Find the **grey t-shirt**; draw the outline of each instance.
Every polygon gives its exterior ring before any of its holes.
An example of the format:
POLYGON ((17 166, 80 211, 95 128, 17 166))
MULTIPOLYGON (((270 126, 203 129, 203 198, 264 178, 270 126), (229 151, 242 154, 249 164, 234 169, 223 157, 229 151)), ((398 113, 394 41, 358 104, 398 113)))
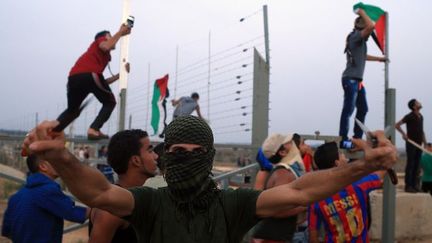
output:
POLYGON ((347 62, 346 67, 343 73, 342 78, 350 78, 358 80, 362 80, 364 72, 367 54, 367 44, 366 46, 367 37, 365 40, 361 35, 361 31, 355 29, 349 36, 347 42, 348 47, 347 54, 347 62), (348 53, 351 52, 351 59, 348 53))
POLYGON ((195 110, 198 105, 198 104, 195 100, 190 97, 181 97, 179 101, 179 103, 174 111, 173 116, 176 117, 181 116, 185 116, 189 115, 195 110))

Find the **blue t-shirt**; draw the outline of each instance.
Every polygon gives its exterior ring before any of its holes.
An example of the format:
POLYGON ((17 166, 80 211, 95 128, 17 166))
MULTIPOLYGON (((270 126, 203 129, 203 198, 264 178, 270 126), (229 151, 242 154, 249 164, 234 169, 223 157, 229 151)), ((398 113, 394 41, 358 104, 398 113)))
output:
POLYGON ((86 219, 86 207, 75 206, 73 201, 61 191, 60 185, 43 174, 39 173, 34 173, 28 177, 25 186, 10 198, 4 216, 2 230, 2 235, 12 239, 13 243, 27 242, 50 243, 62 241, 63 227, 63 219, 75 222, 83 223, 86 219))

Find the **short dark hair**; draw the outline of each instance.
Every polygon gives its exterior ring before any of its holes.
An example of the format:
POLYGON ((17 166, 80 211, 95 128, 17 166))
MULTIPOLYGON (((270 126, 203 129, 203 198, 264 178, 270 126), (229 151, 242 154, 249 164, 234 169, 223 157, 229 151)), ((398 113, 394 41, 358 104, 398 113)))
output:
POLYGON ((364 19, 360 16, 356 18, 355 21, 355 29, 360 30, 364 28, 365 27, 365 23, 364 19))
POLYGON ((95 40, 96 40, 101 37, 107 35, 105 34, 109 34, 111 33, 107 30, 105 30, 98 32, 95 36, 95 40))
POLYGON ((339 159, 339 153, 338 149, 337 144, 336 142, 328 142, 330 143, 325 143, 319 146, 316 150, 314 154, 314 159, 315 163, 320 170, 324 169, 328 169, 334 167, 335 165, 335 161, 339 159))
POLYGON ((164 156, 165 148, 165 144, 166 143, 162 142, 158 144, 153 148, 153 151, 158 155, 157 164, 158 168, 162 171, 164 171, 165 167, 165 164, 163 160, 162 159, 163 154, 164 156))
POLYGON ((194 92, 191 94, 191 98, 195 99, 199 99, 199 94, 196 92, 194 92))
POLYGON ((41 160, 35 155, 33 154, 27 157, 26 162, 28 168, 31 173, 35 173, 39 172, 39 165, 41 160))
POLYGON ((413 110, 416 102, 418 100, 414 99, 412 99, 408 102, 408 106, 410 110, 413 110))
POLYGON ((284 150, 285 148, 283 143, 278 149, 275 154, 268 158, 268 159, 272 164, 276 164, 280 162, 282 159, 282 157, 279 153, 279 152, 284 150))
POLYGON ((108 145, 107 162, 113 169, 117 174, 123 174, 127 171, 128 167, 128 163, 131 157, 135 155, 139 155, 142 145, 140 139, 148 137, 148 133, 142 130, 138 129, 133 129, 131 130, 126 130, 118 132, 114 135, 112 137, 108 145))
POLYGON ((294 132, 293 137, 292 139, 297 147, 298 148, 300 148, 301 138, 301 136, 299 134, 295 133, 294 132))

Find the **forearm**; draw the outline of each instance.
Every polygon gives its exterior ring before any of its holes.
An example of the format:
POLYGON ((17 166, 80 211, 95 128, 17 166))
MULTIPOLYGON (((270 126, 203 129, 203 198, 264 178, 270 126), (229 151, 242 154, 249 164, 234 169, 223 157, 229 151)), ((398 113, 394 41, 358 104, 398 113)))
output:
POLYGON ((362 8, 358 13, 362 18, 365 22, 366 28, 374 28, 375 24, 370 18, 364 11, 362 8))
POLYGON ((106 80, 107 83, 110 84, 118 80, 119 78, 119 74, 117 74, 107 79, 106 80))
POLYGON ((122 36, 121 32, 119 30, 117 33, 112 36, 112 37, 105 41, 104 45, 104 49, 109 50, 113 49, 116 44, 122 36))
POLYGON ((365 164, 366 162, 362 160, 358 160, 345 166, 337 167, 331 169, 308 173, 288 185, 290 187, 301 193, 299 204, 306 206, 312 203, 326 198, 336 193, 348 185, 371 173, 371 170, 367 170, 365 164))
POLYGON ((385 58, 376 56, 368 55, 367 56, 366 60, 371 61, 379 61, 381 62, 385 60, 383 59, 385 58))
POLYGON ((398 132, 404 137, 406 137, 407 136, 405 132, 403 130, 399 124, 396 124, 395 127, 398 132))
POLYGON ((360 160, 345 166, 336 167, 331 169, 307 173, 289 184, 283 185, 266 190, 261 193, 257 201, 257 209, 256 213, 258 217, 273 217, 279 214, 280 212, 292 209, 299 206, 307 206, 314 202, 322 200, 333 195, 348 185, 358 180, 372 172, 371 170, 367 170, 363 160, 360 160))
POLYGON ((82 164, 77 158, 65 149, 60 151, 47 152, 50 153, 61 153, 60 156, 56 155, 52 156, 47 156, 49 161, 65 183, 70 191, 83 203, 91 207, 99 207, 98 196, 103 194, 103 192, 108 191, 111 185, 106 179, 100 171, 82 164))
POLYGON ((173 107, 174 106, 175 106, 179 104, 179 100, 172 100, 171 102, 173 107))

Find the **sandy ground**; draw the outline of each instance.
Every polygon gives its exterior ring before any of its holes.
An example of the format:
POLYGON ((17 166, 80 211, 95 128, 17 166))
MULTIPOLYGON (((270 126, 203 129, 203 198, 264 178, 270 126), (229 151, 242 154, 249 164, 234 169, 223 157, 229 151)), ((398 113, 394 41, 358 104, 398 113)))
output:
POLYGON ((63 235, 63 243, 81 243, 88 242, 88 228, 87 226, 85 227, 80 229, 63 235))

